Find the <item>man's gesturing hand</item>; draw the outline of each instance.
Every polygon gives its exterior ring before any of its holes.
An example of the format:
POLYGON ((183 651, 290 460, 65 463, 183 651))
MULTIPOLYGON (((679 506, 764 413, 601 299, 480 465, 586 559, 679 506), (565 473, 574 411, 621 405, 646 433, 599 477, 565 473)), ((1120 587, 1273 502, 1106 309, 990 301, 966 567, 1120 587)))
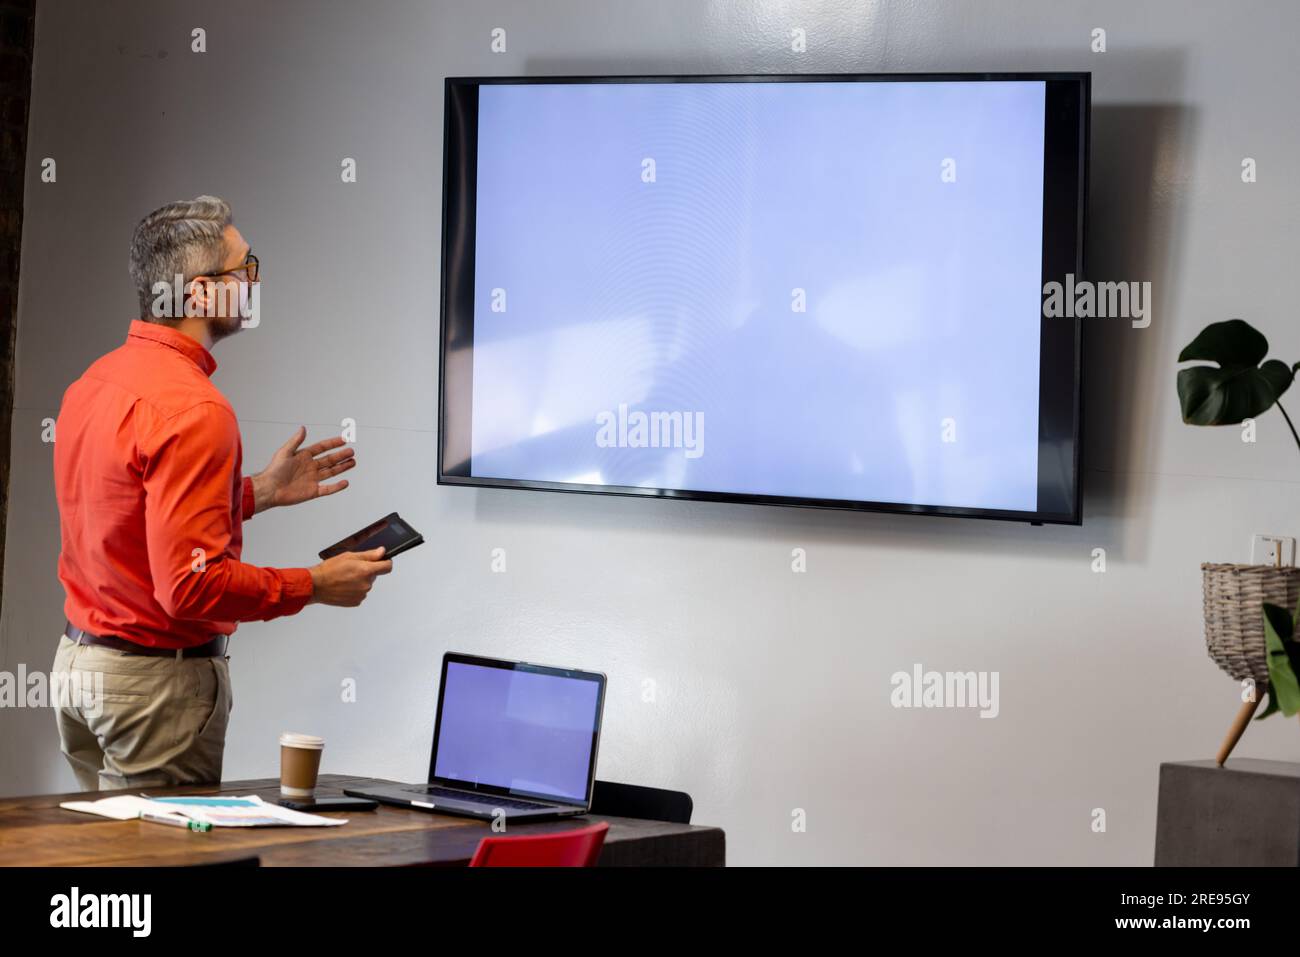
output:
POLYGON ((389 573, 392 568, 392 560, 382 560, 384 548, 380 547, 364 552, 348 552, 330 558, 310 570, 313 583, 313 593, 312 602, 345 607, 354 607, 360 605, 372 587, 375 577, 389 573))
POLYGON ((296 504, 341 491, 349 485, 346 479, 327 485, 321 484, 329 479, 355 467, 355 452, 351 447, 334 452, 346 443, 344 439, 336 436, 316 443, 306 448, 300 448, 306 436, 306 427, 300 427, 287 442, 276 451, 266 469, 252 477, 256 513, 272 507, 296 504))

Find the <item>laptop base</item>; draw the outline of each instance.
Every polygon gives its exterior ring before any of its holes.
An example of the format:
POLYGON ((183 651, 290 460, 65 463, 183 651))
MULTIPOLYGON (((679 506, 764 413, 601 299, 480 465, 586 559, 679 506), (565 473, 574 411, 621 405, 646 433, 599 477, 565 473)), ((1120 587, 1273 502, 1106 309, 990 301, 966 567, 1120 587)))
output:
MULTIPOLYGON (((501 818, 513 822, 546 820, 585 814, 587 809, 577 806, 540 804, 535 808, 512 807, 476 799, 428 795, 423 793, 428 785, 415 784, 346 788, 342 791, 345 795, 369 799, 393 806, 401 806, 434 813, 442 813, 490 821, 501 818)), ((500 801, 518 803, 516 799, 502 797, 500 801)))

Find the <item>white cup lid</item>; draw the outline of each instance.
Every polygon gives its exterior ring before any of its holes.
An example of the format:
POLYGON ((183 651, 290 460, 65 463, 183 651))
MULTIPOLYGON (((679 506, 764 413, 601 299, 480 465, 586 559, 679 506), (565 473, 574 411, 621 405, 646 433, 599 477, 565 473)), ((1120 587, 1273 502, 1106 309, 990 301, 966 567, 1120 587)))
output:
POLYGON ((322 750, 324 745, 323 738, 311 735, 292 732, 285 732, 280 735, 279 742, 281 746, 308 749, 322 750))

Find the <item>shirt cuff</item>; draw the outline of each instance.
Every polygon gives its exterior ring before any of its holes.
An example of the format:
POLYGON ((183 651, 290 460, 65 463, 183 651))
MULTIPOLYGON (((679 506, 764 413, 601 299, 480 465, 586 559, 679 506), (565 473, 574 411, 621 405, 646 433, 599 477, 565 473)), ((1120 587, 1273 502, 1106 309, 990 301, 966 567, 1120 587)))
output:
POLYGON ((310 570, 303 568, 279 570, 282 582, 280 596, 280 604, 284 614, 294 614, 301 610, 313 597, 314 587, 310 570))
POLYGON ((251 477, 245 476, 242 480, 242 493, 241 514, 242 518, 246 519, 252 517, 255 512, 255 499, 252 480, 251 477))

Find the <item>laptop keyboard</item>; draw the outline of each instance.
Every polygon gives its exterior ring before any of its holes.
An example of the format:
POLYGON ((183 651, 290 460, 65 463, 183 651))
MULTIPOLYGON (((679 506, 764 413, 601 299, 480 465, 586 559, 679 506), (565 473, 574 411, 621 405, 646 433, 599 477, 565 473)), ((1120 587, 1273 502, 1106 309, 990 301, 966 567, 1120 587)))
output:
POLYGON ((459 800, 486 806, 527 810, 534 809, 551 809, 554 805, 545 804, 457 790, 439 786, 429 785, 408 788, 405 790, 414 793, 459 800))

